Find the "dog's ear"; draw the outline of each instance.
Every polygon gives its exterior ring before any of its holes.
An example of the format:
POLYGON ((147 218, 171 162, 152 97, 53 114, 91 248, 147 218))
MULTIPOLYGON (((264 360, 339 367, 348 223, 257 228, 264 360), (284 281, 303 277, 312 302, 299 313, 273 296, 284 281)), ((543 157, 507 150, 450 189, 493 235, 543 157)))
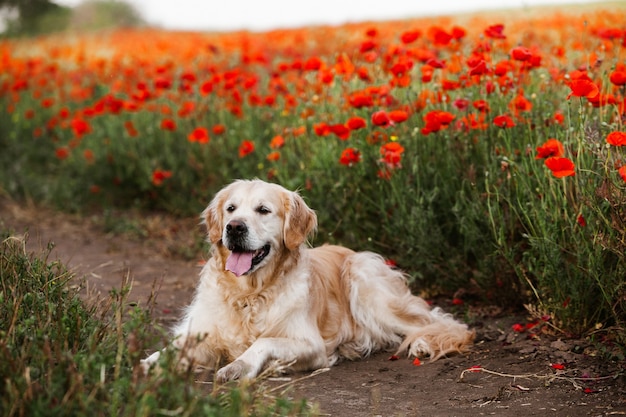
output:
POLYGON ((289 192, 285 202, 284 242, 286 247, 290 250, 294 250, 304 242, 307 238, 317 227, 317 217, 314 211, 308 207, 300 195, 295 192, 289 192))
POLYGON ((214 244, 220 241, 222 237, 223 225, 223 220, 222 207, 226 199, 226 194, 225 190, 220 190, 207 207, 202 214, 202 219, 207 228, 208 238, 210 243, 214 244))

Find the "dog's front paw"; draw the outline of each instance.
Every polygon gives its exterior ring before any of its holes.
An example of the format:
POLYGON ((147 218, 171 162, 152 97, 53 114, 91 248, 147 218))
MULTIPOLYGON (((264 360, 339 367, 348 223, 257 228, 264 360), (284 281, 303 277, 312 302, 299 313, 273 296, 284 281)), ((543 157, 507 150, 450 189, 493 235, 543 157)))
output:
POLYGON ((429 342, 425 339, 420 337, 411 342, 408 352, 409 356, 417 357, 418 358, 428 356, 432 359, 436 353, 429 342))
POLYGON ((160 357, 161 352, 157 351, 152 354, 148 357, 140 361, 140 367, 144 375, 148 375, 148 372, 149 374, 151 368, 155 367, 160 357))
POLYGON ((230 381, 239 379, 242 377, 251 377, 254 375, 249 375, 250 370, 250 366, 241 360, 235 360, 235 361, 219 369, 216 375, 218 382, 222 383, 230 381))

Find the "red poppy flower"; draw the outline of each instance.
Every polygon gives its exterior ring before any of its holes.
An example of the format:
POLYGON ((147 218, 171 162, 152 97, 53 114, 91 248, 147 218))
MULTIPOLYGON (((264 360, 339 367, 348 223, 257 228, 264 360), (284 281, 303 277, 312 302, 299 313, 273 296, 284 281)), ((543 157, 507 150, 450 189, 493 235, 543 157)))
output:
POLYGON ((455 90, 459 88, 460 88, 461 84, 459 81, 456 81, 448 79, 443 79, 441 82, 442 88, 445 90, 455 90))
POLYGON ((352 117, 346 122, 346 126, 351 130, 357 130, 362 128, 366 128, 367 124, 366 120, 360 117, 352 117))
POLYGON ((390 68, 390 72, 396 77, 400 77, 401 76, 410 70, 412 66, 412 62, 397 62, 390 68))
POLYGON ((360 108, 373 106, 373 98, 369 95, 362 92, 355 92, 350 95, 348 99, 349 104, 353 107, 358 109, 360 108))
POLYGON ((400 38, 403 44, 409 44, 413 42, 418 39, 421 34, 422 33, 418 30, 412 30, 402 33, 402 34, 400 38))
POLYGON ((626 164, 618 169, 618 173, 624 182, 626 182, 626 164))
POLYGON ((90 132, 91 128, 90 124, 86 121, 82 119, 74 118, 70 123, 70 125, 76 137, 80 138, 81 137, 85 134, 90 132))
POLYGON ((45 108, 47 108, 51 107, 54 103, 54 99, 52 98, 46 98, 41 101, 41 106, 45 108))
POLYGON ((304 64, 304 70, 309 71, 315 71, 319 70, 322 66, 322 62, 320 58, 318 57, 313 56, 313 57, 308 58, 306 62, 304 64))
POLYGON ((579 226, 584 227, 587 225, 586 221, 583 215, 581 214, 579 214, 576 219, 579 226))
POLYGON ((380 150, 381 154, 389 153, 390 152, 395 153, 399 153, 400 154, 404 152, 404 148, 400 143, 396 142, 389 142, 383 145, 382 145, 380 150))
POLYGON ((187 102, 182 103, 177 113, 179 117, 184 117, 189 115, 195 110, 196 104, 196 103, 191 101, 187 101, 187 102))
POLYGON ((554 176, 558 178, 566 177, 575 175, 575 166, 573 162, 569 159, 564 157, 549 157, 544 161, 545 165, 549 168, 554 176))
POLYGON ((548 139, 544 144, 536 148, 537 155, 535 159, 542 159, 550 157, 559 157, 563 156, 564 152, 564 146, 559 140, 555 139, 548 139))
POLYGON ((313 128, 315 133, 319 136, 326 136, 331 133, 330 127, 325 123, 323 122, 319 122, 321 123, 314 124, 313 128))
POLYGON ((487 37, 494 39, 505 39, 506 37, 503 33, 504 28, 504 24, 495 24, 497 25, 492 25, 487 28, 484 32, 487 37))
POLYGON ((364 81, 371 81, 372 79, 367 68, 365 67, 359 67, 357 70, 357 74, 359 78, 360 79, 364 81))
POLYGON ((158 169, 153 171, 152 176, 152 181, 153 185, 158 186, 162 185, 162 184, 166 178, 167 179, 171 177, 173 172, 169 171, 159 170, 158 169))
POLYGON ((463 28, 458 26, 454 26, 452 29, 452 37, 456 40, 460 40, 466 36, 466 30, 463 28))
POLYGON ((371 119, 373 124, 377 126, 386 127, 393 125, 393 121, 389 118, 388 114, 383 109, 372 114, 372 118, 371 119))
POLYGON ((493 123, 497 126, 501 128, 507 128, 514 127, 515 123, 512 118, 508 115, 499 115, 494 118, 493 123))
POLYGON ((490 70, 487 66, 487 64, 484 60, 480 60, 470 69, 469 74, 471 76, 478 76, 482 75, 489 74, 490 70))
POLYGON ((24 90, 28 88, 28 81, 23 79, 22 79, 14 82, 11 88, 12 91, 17 92, 21 90, 24 90))
POLYGON ((454 120, 456 116, 448 112, 436 110, 434 110, 427 113, 423 118, 425 120, 426 124, 422 130, 422 134, 427 135, 432 132, 436 132, 446 127, 454 120))
POLYGON ((346 140, 350 137, 351 131, 346 125, 342 124, 334 124, 329 126, 330 131, 335 134, 338 138, 342 140, 346 140))
POLYGON ((269 161, 278 161, 280 158, 280 152, 276 151, 274 151, 267 155, 266 159, 269 161))
POLYGON ((388 142, 381 146, 380 152, 383 157, 380 161, 386 165, 389 170, 401 168, 401 160, 402 154, 405 150, 403 146, 397 142, 388 142))
POLYGON ((432 81, 434 69, 431 65, 425 65, 421 67, 422 76, 421 79, 423 83, 428 83, 428 82, 432 81))
POLYGON ((626 133, 619 131, 614 131, 616 132, 611 132, 606 138, 607 143, 614 146, 626 146, 626 133))
POLYGON ((453 38, 452 34, 449 33, 439 27, 432 27, 429 31, 429 37, 433 40, 436 45, 444 46, 449 44, 453 38))
POLYGON ((361 155, 359 151, 353 148, 347 148, 343 150, 339 160, 340 164, 347 166, 351 166, 357 163, 361 160, 361 155))
POLYGON ((199 127, 195 129, 188 135, 188 141, 191 142, 197 142, 203 144, 204 144, 208 143, 210 139, 208 134, 208 130, 203 127, 199 127))
POLYGON ((394 110, 390 112, 389 111, 388 115, 392 122, 396 123, 400 123, 406 121, 408 118, 408 114, 406 111, 402 110, 394 110))
POLYGON ((462 111, 468 108, 470 103, 469 100, 461 98, 460 98, 453 100, 453 106, 462 111))
POLYGON ((533 106, 531 101, 526 98, 523 93, 519 93, 515 98, 511 100, 510 104, 510 108, 516 113, 520 111, 531 111, 533 106))
POLYGON ((445 68, 446 64, 446 62, 442 60, 440 60, 436 58, 431 58, 427 60, 426 65, 430 66, 433 68, 440 69, 445 68))
POLYGON ((154 84, 155 88, 160 89, 167 89, 171 88, 172 82, 171 84, 171 80, 164 78, 159 78, 155 79, 154 84))
POLYGON ((513 59, 519 61, 527 61, 532 57, 532 53, 528 48, 521 46, 519 46, 512 49, 510 54, 513 59))
POLYGON ((161 122, 160 128, 163 130, 167 130, 172 131, 176 130, 176 124, 174 120, 170 119, 163 119, 161 122))
POLYGON ((611 83, 617 86, 622 86, 626 85, 626 71, 624 70, 614 70, 610 75, 609 79, 611 83))
POLYGON ((511 61, 507 60, 506 60, 498 62, 495 66, 494 71, 495 76, 501 77, 507 74, 508 72, 513 71, 514 67, 514 65, 511 61))
POLYGON ((283 147, 285 143, 283 136, 279 135, 277 135, 273 137, 270 142, 270 148, 275 149, 279 149, 283 147))
POLYGON ((360 48, 360 52, 362 53, 370 51, 376 48, 377 47, 377 43, 373 40, 372 39, 368 39, 361 44, 360 48))
POLYGON ((481 112, 489 112, 489 105, 487 102, 487 101, 481 99, 479 100, 475 100, 472 104, 474 108, 481 112))
POLYGON ((291 131, 292 135, 296 137, 299 136, 301 136, 307 133, 307 129, 305 125, 303 125, 301 126, 292 128, 291 131))
POLYGON ((60 160, 63 160, 69 157, 70 151, 67 147, 59 147, 61 148, 57 148, 55 152, 55 156, 60 160))
POLYGON ((200 91, 203 96, 211 94, 213 91, 213 84, 211 81, 207 81, 203 83, 200 88, 200 91))
POLYGON ((600 28, 602 29, 597 30, 597 35, 602 38, 611 40, 621 38, 626 34, 625 32, 618 28, 600 28))
POLYGON ((220 135, 226 132, 226 127, 222 124, 217 124, 212 127, 212 133, 216 135, 220 135))
POLYGON ((238 153, 240 158, 242 158, 248 155, 253 152, 255 148, 254 143, 248 140, 244 140, 240 145, 239 147, 239 151, 238 153))
POLYGON ((567 97, 568 100, 572 95, 578 97, 585 97, 589 99, 594 99, 598 97, 599 93, 599 89, 597 85, 592 81, 587 79, 576 79, 571 81, 570 81, 569 85, 571 92, 567 97))
POLYGON ((565 118, 564 114, 558 111, 556 112, 555 113, 553 119, 555 122, 559 124, 563 124, 565 120, 565 118))

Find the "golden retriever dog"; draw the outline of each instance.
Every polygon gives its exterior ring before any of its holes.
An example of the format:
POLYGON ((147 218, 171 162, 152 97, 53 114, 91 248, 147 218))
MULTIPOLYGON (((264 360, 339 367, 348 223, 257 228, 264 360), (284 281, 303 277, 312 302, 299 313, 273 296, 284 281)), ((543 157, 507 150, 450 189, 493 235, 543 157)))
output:
MULTIPOLYGON (((343 358, 356 359, 384 349, 411 356, 428 356, 434 360, 453 352, 463 352, 471 345, 475 333, 438 308, 431 308, 424 300, 411 294, 404 274, 389 267, 381 256, 368 252, 356 252, 344 247, 327 245, 310 249, 306 239, 317 227, 316 214, 305 203, 301 196, 278 185, 256 180, 238 180, 219 191, 203 213, 211 246, 210 258, 201 271, 197 292, 182 321, 175 327, 173 344, 183 365, 199 364, 216 369, 222 364, 216 375, 220 382, 255 377, 272 362, 279 361, 293 370, 312 370, 331 366, 343 358)), ((141 361, 146 371, 158 361, 160 351, 141 361)))

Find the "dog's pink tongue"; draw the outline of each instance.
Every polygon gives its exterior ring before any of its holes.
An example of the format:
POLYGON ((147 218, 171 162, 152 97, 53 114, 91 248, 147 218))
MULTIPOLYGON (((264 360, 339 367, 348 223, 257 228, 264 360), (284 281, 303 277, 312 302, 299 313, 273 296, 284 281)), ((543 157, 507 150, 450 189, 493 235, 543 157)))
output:
POLYGON ((244 274, 250 270, 252 266, 253 252, 232 252, 228 258, 226 264, 226 269, 234 273, 238 277, 244 274))

